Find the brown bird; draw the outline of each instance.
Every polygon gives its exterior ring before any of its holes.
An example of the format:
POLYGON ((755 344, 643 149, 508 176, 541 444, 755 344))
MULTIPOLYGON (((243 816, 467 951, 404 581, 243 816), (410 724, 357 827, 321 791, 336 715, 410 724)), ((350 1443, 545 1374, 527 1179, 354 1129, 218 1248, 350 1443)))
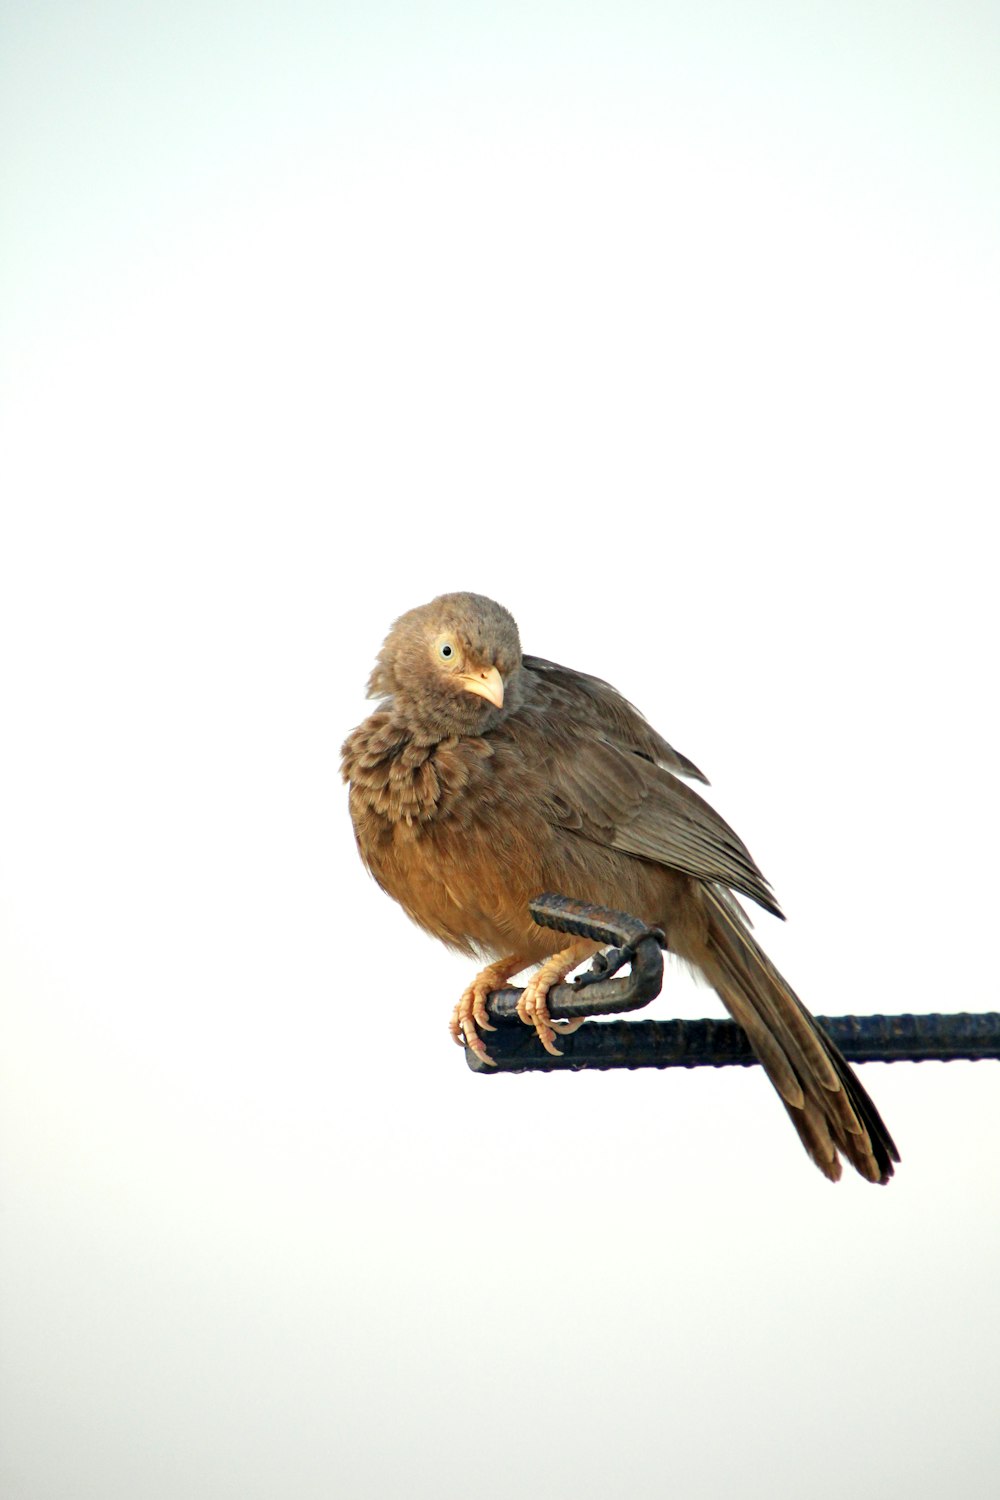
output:
POLYGON ((579 938, 557 952, 559 937, 531 921, 528 900, 548 890, 629 912, 666 931, 668 948, 705 977, 745 1032, 811 1157, 829 1179, 840 1178, 840 1151, 868 1181, 886 1183, 900 1157, 865 1088, 752 937, 733 891, 781 916, 769 887, 740 838, 682 778, 707 780, 695 766, 660 737, 638 710, 604 681, 522 653, 517 626, 507 609, 480 595, 453 592, 400 616, 387 636, 368 684, 369 695, 385 701, 344 743, 342 765, 359 852, 370 873, 418 924, 453 948, 492 959, 462 995, 451 1020, 453 1037, 489 1060, 477 1028, 489 1030, 485 997, 529 965, 542 965, 527 984, 518 1011, 550 1052, 556 1052, 556 1031, 546 1006, 547 991, 600 946, 579 938))

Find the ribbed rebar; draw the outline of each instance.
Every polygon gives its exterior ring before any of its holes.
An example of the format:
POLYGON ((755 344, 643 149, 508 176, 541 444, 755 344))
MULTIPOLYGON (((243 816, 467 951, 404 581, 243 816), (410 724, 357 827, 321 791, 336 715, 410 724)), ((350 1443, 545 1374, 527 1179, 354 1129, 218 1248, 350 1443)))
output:
MULTIPOLYGON (((574 1033, 556 1039, 564 1055, 556 1058, 547 1053, 527 1026, 504 1024, 488 1036, 488 1045, 495 1067, 484 1066, 467 1053, 472 1068, 485 1073, 589 1069, 749 1066, 757 1063, 744 1030, 728 1018, 691 1020, 587 1022, 574 1033)), ((974 1014, 816 1017, 818 1023, 851 1063, 1000 1059, 1000 1012, 974 1014)))
MULTIPOLYGON (((486 1008, 497 1029, 487 1035, 493 1066, 482 1064, 469 1049, 465 1054, 472 1070, 485 1073, 537 1070, 749 1066, 758 1062, 741 1027, 729 1019, 588 1022, 573 1033, 557 1038, 563 1055, 555 1058, 543 1049, 532 1029, 517 1022, 516 1007, 522 991, 513 987, 490 994, 486 1008)), ((599 955, 591 972, 550 990, 547 1003, 553 1018, 588 1018, 633 1009, 646 1004, 659 993, 662 982, 662 949, 670 945, 664 934, 629 915, 549 892, 530 902, 529 911, 538 924, 614 946, 608 955, 599 955), (623 978, 610 978, 627 961, 632 971, 623 978)), ((999 1059, 1000 1055, 1000 1013, 819 1017, 815 1018, 850 1062, 999 1059)))

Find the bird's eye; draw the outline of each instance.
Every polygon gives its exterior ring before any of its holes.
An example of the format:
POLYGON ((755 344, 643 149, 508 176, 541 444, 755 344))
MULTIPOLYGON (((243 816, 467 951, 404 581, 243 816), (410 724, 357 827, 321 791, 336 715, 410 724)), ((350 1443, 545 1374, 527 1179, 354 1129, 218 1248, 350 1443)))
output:
POLYGON ((455 648, 450 642, 446 641, 441 643, 438 649, 439 655, 442 660, 449 661, 455 656, 455 648))

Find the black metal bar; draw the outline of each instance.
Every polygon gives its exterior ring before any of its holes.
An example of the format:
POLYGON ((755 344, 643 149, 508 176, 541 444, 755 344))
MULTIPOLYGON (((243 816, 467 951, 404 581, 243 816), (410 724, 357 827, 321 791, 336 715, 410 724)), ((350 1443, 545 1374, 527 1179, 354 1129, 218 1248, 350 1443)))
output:
MULTIPOLYGON (((575 1032, 557 1038, 564 1056, 554 1057, 544 1050, 530 1027, 505 1024, 489 1035, 488 1045, 495 1067, 484 1066, 467 1051, 470 1068, 487 1073, 592 1069, 749 1066, 758 1063, 743 1029, 730 1019, 588 1022, 575 1032)), ((1000 1059, 1000 1013, 964 1014, 816 1017, 817 1021, 850 1062, 1000 1059)))
MULTIPOLYGON (((598 956, 591 971, 574 982, 554 986, 548 996, 548 1009, 553 1018, 568 1019, 619 1013, 644 1006, 661 992, 663 972, 662 948, 665 942, 663 933, 632 916, 548 892, 529 902, 529 913, 538 924, 573 935, 588 937, 602 943, 617 945, 609 956, 598 956), (631 973, 619 979, 610 977, 624 962, 631 962, 631 973)), ((502 1021, 514 1016, 521 989, 508 989, 494 992, 487 999, 487 1011, 492 1021, 502 1021)))
MULTIPOLYGON (((518 1022, 516 1009, 522 990, 511 988, 494 992, 487 998, 487 1012, 498 1029, 489 1034, 488 1047, 495 1066, 484 1065, 467 1048, 466 1057, 473 1071, 488 1073, 536 1070, 748 1066, 757 1062, 743 1030, 732 1020, 609 1022, 585 1025, 557 1040, 563 1055, 555 1058, 543 1049, 532 1029, 518 1022)), ((593 969, 572 982, 556 985, 548 994, 548 1009, 554 1019, 588 1018, 639 1008, 655 997, 662 987, 662 948, 669 946, 662 932, 629 915, 548 892, 528 904, 532 917, 538 924, 617 947, 595 959, 593 969), (607 977, 628 961, 631 973, 622 978, 607 977)), ((1000 1013, 816 1017, 849 1062, 1000 1059, 1000 1013)))

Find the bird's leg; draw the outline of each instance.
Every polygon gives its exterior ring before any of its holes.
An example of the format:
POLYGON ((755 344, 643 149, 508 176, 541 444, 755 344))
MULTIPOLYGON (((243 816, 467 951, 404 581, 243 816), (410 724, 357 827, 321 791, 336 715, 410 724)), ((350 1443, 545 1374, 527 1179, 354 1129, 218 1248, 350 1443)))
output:
POLYGON ((454 1009, 450 1022, 450 1031, 457 1044, 467 1046, 482 1062, 495 1065, 476 1029, 477 1025, 486 1030, 496 1030, 489 1021, 486 1010, 486 999, 490 992, 502 986, 529 963, 530 959, 522 955, 514 954, 495 961, 483 969, 466 989, 454 1009))
POLYGON ((552 1022, 547 1005, 547 994, 552 987, 563 980, 577 965, 600 949, 602 944, 590 939, 580 938, 571 943, 568 947, 547 959, 525 987, 517 1007, 519 1017, 525 1024, 534 1026, 541 1044, 553 1056, 563 1055, 555 1045, 556 1027, 565 1035, 577 1029, 583 1021, 552 1022))

